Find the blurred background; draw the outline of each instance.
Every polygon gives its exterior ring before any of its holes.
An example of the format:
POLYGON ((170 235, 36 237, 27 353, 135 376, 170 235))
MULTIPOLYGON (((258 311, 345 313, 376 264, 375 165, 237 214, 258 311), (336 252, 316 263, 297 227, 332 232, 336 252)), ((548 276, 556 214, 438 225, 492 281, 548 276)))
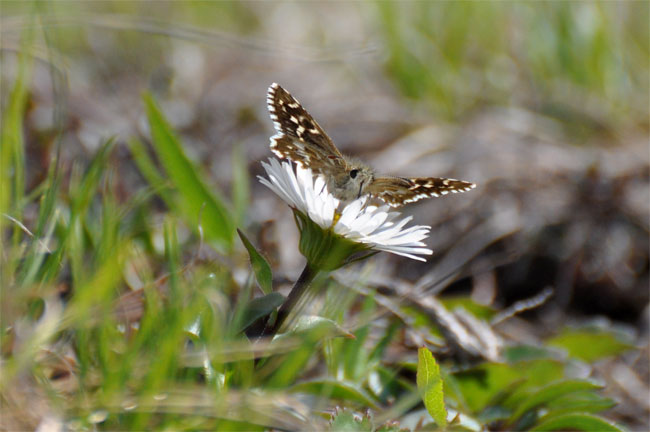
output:
MULTIPOLYGON (((271 156, 267 143, 274 132, 265 103, 267 87, 275 81, 291 92, 317 120, 344 153, 360 157, 385 174, 452 177, 478 183, 472 192, 419 202, 404 209, 417 223, 433 226, 427 243, 435 253, 425 264, 382 253, 372 260, 377 281, 399 280, 429 294, 470 296, 475 302, 501 309, 551 288, 554 294, 540 307, 524 314, 527 324, 511 330, 515 337, 543 336, 563 326, 587 321, 619 326, 634 334, 642 348, 627 358, 615 360, 620 374, 609 374, 612 364, 601 366, 612 393, 626 402, 614 416, 640 428, 647 427, 650 175, 649 146, 649 6, 647 2, 416 2, 410 3, 374 2, 289 3, 261 2, 56 2, 1 2, 1 80, 3 111, 19 71, 19 53, 28 53, 34 63, 28 87, 25 117, 25 190, 28 195, 44 180, 56 153, 64 184, 75 167, 87 164, 105 140, 113 136, 117 143, 110 160, 117 199, 126 202, 147 185, 129 150, 130 139, 150 140, 141 93, 151 91, 182 141, 188 157, 203 169, 212 185, 230 199, 244 201, 241 225, 271 262, 278 285, 295 280, 305 262, 297 250, 298 234, 287 206, 254 179, 262 172, 259 161, 271 156), (249 174, 250 192, 238 197, 229 195, 236 177, 234 160, 242 161, 249 174)), ((154 202, 144 217, 151 226, 159 225, 166 210, 163 202, 154 202)), ((36 200, 26 207, 22 223, 32 227, 39 213, 36 200)))

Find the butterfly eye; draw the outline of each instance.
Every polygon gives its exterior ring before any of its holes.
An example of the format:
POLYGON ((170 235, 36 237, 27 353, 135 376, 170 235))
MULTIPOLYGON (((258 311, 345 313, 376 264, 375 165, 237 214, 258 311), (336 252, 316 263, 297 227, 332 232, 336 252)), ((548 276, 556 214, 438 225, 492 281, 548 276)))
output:
POLYGON ((352 179, 356 178, 357 175, 359 170, 355 169, 354 169, 350 171, 349 174, 352 179))

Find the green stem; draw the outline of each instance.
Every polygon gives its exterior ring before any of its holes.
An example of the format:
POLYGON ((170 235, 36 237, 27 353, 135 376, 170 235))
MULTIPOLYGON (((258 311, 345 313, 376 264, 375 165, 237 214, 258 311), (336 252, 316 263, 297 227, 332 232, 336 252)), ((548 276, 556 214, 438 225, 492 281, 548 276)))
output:
POLYGON ((307 263, 305 267, 288 296, 287 298, 278 311, 277 318, 272 326, 266 326, 263 331, 261 337, 268 336, 272 338, 279 330, 300 300, 303 296, 318 273, 318 270, 313 268, 307 263))

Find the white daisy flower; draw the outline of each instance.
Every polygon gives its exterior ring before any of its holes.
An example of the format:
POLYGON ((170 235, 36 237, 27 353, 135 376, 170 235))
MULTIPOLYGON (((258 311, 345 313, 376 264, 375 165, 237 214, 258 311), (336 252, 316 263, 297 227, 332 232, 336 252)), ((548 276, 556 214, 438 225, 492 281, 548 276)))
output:
MULTIPOLYGON (((422 261, 427 261, 420 255, 431 255, 432 251, 422 242, 428 235, 431 227, 418 225, 404 228, 413 217, 402 218, 399 212, 393 211, 386 205, 379 207, 366 204, 368 197, 362 197, 345 206, 340 213, 340 218, 335 217, 340 201, 328 192, 325 181, 318 175, 315 179, 310 169, 297 166, 295 172, 289 162, 284 161, 280 163, 277 159, 269 159, 269 163, 261 162, 269 178, 258 177, 263 185, 268 187, 293 208, 310 219, 331 237, 341 237, 356 245, 352 252, 367 249, 384 251, 422 261)), ((314 249, 310 246, 305 248, 301 238, 301 253, 307 248, 314 249)), ((305 219, 297 217, 297 222, 305 224, 305 219)), ((325 243, 318 240, 319 246, 325 243)), ((301 231, 306 227, 302 226, 301 231)))

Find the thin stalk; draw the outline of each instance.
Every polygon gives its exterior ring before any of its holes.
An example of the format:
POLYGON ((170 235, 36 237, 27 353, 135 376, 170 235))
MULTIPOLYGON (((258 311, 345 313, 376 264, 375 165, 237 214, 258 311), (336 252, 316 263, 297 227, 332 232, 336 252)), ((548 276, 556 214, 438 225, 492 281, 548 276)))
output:
POLYGON ((318 270, 313 268, 307 263, 300 276, 289 294, 287 298, 278 311, 277 317, 274 323, 270 327, 267 323, 262 333, 261 337, 269 336, 272 338, 279 330, 305 293, 318 273, 318 270))

